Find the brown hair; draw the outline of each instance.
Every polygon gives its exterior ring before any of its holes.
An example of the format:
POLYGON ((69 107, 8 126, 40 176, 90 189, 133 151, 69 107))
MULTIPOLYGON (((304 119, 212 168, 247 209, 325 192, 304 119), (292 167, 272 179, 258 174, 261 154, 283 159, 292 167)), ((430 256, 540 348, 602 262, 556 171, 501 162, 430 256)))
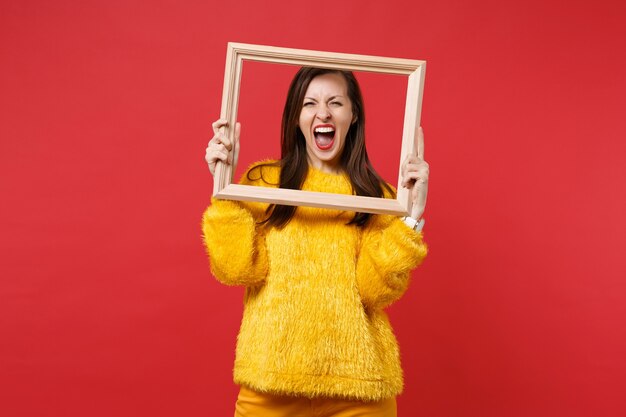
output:
MULTIPOLYGON (((363 101, 359 85, 352 72, 338 70, 308 67, 302 67, 294 77, 289 88, 282 118, 281 141, 281 159, 278 163, 281 168, 280 173, 279 187, 287 189, 300 189, 306 177, 308 166, 307 154, 305 138, 298 125, 300 115, 303 105, 305 95, 310 83, 315 77, 329 73, 336 73, 342 75, 347 83, 347 92, 352 104, 352 113, 357 119, 350 127, 346 136, 345 145, 340 158, 340 166, 347 174, 350 180, 354 194, 360 196, 383 197, 383 186, 391 195, 396 196, 393 190, 375 171, 368 157, 365 145, 365 119, 363 101)), ((262 222, 280 228, 286 225, 292 218, 296 210, 296 206, 292 206, 271 204, 265 213, 269 216, 262 222)), ((348 224, 365 225, 372 215, 368 213, 356 213, 354 217, 348 224)), ((249 171, 247 178, 251 179, 249 171)))

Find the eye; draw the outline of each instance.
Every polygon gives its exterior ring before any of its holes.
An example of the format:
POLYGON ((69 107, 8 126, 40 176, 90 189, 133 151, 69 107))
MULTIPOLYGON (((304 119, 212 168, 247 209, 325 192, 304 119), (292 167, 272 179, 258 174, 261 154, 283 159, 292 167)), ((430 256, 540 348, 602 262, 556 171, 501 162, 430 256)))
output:
POLYGON ((309 106, 314 104, 314 102, 310 101, 306 101, 308 102, 304 102, 303 106, 309 106))
POLYGON ((332 105, 339 106, 340 106, 344 105, 341 102, 337 101, 333 101, 329 103, 332 105))

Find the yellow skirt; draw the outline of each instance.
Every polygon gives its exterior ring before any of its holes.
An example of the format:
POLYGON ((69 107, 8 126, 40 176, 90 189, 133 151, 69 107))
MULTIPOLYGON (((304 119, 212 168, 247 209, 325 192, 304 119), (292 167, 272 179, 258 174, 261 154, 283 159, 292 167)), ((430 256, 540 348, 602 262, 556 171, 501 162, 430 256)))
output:
POLYGON ((257 392, 242 385, 236 404, 235 417, 368 417, 397 417, 396 397, 374 402, 355 401, 330 398, 319 398, 311 399, 303 397, 275 395, 257 392))

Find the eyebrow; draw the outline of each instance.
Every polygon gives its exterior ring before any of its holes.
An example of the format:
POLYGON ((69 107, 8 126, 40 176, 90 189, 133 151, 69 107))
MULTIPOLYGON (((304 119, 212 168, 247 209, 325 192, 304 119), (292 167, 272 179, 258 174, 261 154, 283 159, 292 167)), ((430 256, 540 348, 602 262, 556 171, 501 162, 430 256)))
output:
MULTIPOLYGON (((328 100, 332 100, 338 98, 344 98, 344 96, 342 95, 336 95, 329 97, 328 100)), ((318 101, 314 98, 310 97, 306 96, 305 99, 309 99, 311 100, 318 101)))

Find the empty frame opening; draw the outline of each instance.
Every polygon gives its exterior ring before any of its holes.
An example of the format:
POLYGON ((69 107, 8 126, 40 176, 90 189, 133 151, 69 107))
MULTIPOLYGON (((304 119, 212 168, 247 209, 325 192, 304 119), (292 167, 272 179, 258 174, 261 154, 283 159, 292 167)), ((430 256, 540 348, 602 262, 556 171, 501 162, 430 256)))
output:
MULTIPOLYGON (((238 182, 240 177, 252 163, 265 159, 280 159, 280 141, 282 116, 289 86, 300 66, 262 62, 243 61, 237 119, 242 124, 242 131, 239 157, 232 183, 238 182)), ((397 186, 398 164, 400 158, 405 100, 406 102, 407 76, 354 71, 355 76, 361 88, 366 116, 366 145, 369 157, 375 169, 391 186, 397 186)))

